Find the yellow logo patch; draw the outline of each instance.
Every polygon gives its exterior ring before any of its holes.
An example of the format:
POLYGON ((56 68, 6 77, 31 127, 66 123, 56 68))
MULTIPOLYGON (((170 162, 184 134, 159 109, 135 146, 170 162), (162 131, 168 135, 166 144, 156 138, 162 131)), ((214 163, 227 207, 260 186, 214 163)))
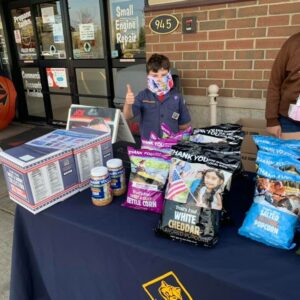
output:
POLYGON ((193 299, 175 274, 171 271, 167 273, 148 282, 143 284, 143 288, 150 298, 152 300, 193 300, 193 299))

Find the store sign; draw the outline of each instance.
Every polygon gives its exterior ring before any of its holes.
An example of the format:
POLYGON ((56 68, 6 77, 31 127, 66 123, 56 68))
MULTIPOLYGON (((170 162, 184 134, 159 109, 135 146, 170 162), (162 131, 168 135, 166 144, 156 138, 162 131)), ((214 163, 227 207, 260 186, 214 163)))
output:
POLYGON ((43 24, 51 23, 55 23, 55 17, 54 10, 52 6, 48 7, 43 7, 41 8, 41 12, 42 16, 43 24))
POLYGON ((134 14, 135 9, 133 4, 126 4, 118 3, 118 5, 114 6, 113 17, 114 15, 115 33, 116 44, 124 44, 125 46, 129 43, 137 43, 138 39, 139 25, 139 18, 134 14))
POLYGON ((90 44, 91 43, 85 42, 83 47, 84 51, 88 53, 89 52, 90 52, 92 48, 90 44))
POLYGON ((14 23, 17 24, 18 28, 20 29, 32 24, 31 21, 31 13, 32 12, 28 11, 27 12, 18 16, 14 16, 14 23))
POLYGON ((14 30, 14 33, 15 41, 17 44, 21 44, 22 40, 21 39, 21 35, 20 30, 14 30))
POLYGON ((171 15, 160 15, 151 19, 149 26, 153 33, 165 34, 170 33, 176 30, 179 24, 179 21, 175 16, 171 15))
POLYGON ((35 97, 39 98, 43 98, 43 95, 41 91, 42 89, 39 72, 33 73, 29 73, 22 70, 22 75, 24 86, 25 87, 27 96, 35 97))
POLYGON ((90 40, 94 40, 95 38, 95 31, 93 22, 88 24, 81 24, 79 25, 80 39, 82 41, 90 40))
POLYGON ((15 39, 17 44, 21 44, 20 51, 19 56, 20 54, 20 58, 26 58, 35 56, 36 54, 33 30, 31 19, 31 13, 32 12, 28 11, 18 16, 13 17, 16 30, 14 31, 15 39))
POLYGON ((64 43, 64 39, 62 23, 54 23, 53 26, 53 37, 54 43, 59 44, 60 44, 64 43))
POLYGON ((46 68, 48 82, 48 86, 52 88, 67 88, 68 86, 66 75, 66 69, 64 68, 46 68))

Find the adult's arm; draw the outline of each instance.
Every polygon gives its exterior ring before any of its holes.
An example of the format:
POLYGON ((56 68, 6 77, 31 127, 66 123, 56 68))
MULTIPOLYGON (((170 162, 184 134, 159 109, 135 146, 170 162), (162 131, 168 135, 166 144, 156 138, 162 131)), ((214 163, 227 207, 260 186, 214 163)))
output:
POLYGON ((284 43, 284 44, 280 50, 274 62, 271 72, 267 93, 266 105, 265 116, 267 123, 267 127, 276 127, 275 132, 279 133, 279 129, 281 131, 278 119, 279 115, 279 109, 281 98, 281 92, 282 84, 286 76, 286 67, 288 59, 288 54, 290 39, 284 43))

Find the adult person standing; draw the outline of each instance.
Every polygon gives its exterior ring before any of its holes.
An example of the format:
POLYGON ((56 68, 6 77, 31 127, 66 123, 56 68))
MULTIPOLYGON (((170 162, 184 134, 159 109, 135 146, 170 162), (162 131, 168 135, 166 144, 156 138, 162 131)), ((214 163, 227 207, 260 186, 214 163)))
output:
POLYGON ((271 73, 267 94, 266 108, 265 115, 267 123, 267 131, 273 136, 284 139, 300 139, 300 119, 298 122, 288 117, 288 113, 290 104, 295 104, 300 97, 300 32, 291 36, 282 46, 274 62, 271 73))

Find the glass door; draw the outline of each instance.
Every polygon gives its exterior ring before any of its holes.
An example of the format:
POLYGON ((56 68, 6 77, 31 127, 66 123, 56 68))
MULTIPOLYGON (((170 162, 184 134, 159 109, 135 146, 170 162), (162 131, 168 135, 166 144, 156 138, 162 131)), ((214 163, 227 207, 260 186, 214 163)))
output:
POLYGON ((56 120, 65 121, 67 117, 68 108, 71 103, 71 92, 68 75, 68 62, 66 58, 66 51, 60 1, 43 1, 43 3, 32 5, 28 2, 28 6, 22 7, 18 7, 18 2, 12 3, 13 8, 11 8, 12 26, 14 37, 15 46, 17 53, 18 66, 21 74, 21 81, 23 88, 23 92, 24 100, 20 94, 18 98, 23 108, 22 114, 25 115, 25 119, 47 120, 48 124, 56 120), (49 74, 48 69, 56 74, 60 71, 58 79, 59 84, 57 85, 47 80, 49 74), (51 103, 52 93, 63 97, 58 105, 51 103), (59 111, 57 115, 55 114, 57 106, 59 111), (55 68, 57 68, 57 72, 53 72, 55 68), (53 88, 58 86, 58 89, 53 88))
POLYGON ((15 63, 20 78, 15 80, 19 88, 18 92, 21 110, 22 114, 29 119, 45 120, 51 124, 66 122, 69 108, 72 103, 85 105, 106 106, 113 106, 114 86, 114 75, 120 69, 136 63, 145 62, 144 23, 143 8, 144 2, 137 0, 53 0, 49 1, 41 0, 18 0, 7 3, 11 21, 11 33, 15 47, 15 63))
POLYGON ((104 20, 105 15, 103 1, 95 0, 60 0, 55 1, 18 1, 9 4, 11 16, 11 25, 14 36, 14 41, 18 66, 20 70, 24 99, 22 104, 24 113, 30 119, 46 119, 48 123, 66 123, 68 110, 72 103, 78 103, 86 105, 111 106, 113 93, 112 72, 109 66, 106 46, 110 44, 103 41, 107 39, 107 30, 104 20))
POLYGON ((24 7, 18 7, 10 9, 11 19, 11 24, 16 52, 15 57, 18 62, 17 66, 21 74, 21 78, 13 78, 14 80, 18 79, 18 83, 16 85, 17 90, 20 84, 22 87, 18 89, 19 112, 20 117, 25 119, 28 115, 32 115, 35 118, 39 118, 46 119, 45 106, 42 92, 41 77, 37 61, 38 54, 36 44, 36 36, 31 8, 29 5, 24 7), (21 99, 23 94, 25 99, 21 99))
POLYGON ((112 100, 111 69, 110 71, 107 44, 107 29, 105 25, 105 9, 103 5, 103 1, 95 0, 69 0, 68 3, 69 22, 71 31, 72 55, 71 65, 74 72, 75 83, 77 90, 77 102, 84 105, 111 106, 112 100))
POLYGON ((68 24, 66 23, 65 4, 63 1, 48 1, 32 6, 35 13, 35 25, 37 29, 37 37, 39 49, 39 65, 40 71, 43 77, 43 93, 46 104, 46 108, 48 107, 51 115, 50 120, 51 123, 65 123, 67 119, 69 107, 75 101, 76 89, 73 83, 74 80, 72 70, 70 70, 70 64, 69 60, 71 52, 70 48, 70 44, 68 40, 68 24))

